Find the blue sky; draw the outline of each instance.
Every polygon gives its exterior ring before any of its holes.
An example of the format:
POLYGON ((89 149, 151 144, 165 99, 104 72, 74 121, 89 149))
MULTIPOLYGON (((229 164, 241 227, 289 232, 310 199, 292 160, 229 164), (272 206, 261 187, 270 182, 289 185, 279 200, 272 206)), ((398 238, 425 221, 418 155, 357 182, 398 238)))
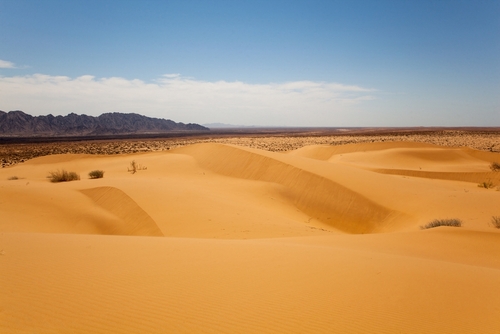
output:
POLYGON ((0 110, 6 111, 19 109, 34 115, 80 113, 95 115, 111 111, 132 112, 184 122, 208 123, 217 122, 246 125, 299 126, 500 126, 500 1, 255 1, 22 1, 0 0, 0 110))

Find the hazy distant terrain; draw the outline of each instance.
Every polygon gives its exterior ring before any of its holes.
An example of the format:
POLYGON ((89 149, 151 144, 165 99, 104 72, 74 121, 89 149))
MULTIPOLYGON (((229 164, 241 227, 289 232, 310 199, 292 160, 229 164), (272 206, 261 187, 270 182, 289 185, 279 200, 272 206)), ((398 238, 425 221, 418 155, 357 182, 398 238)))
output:
POLYGON ((221 129, 228 128, 226 129, 237 128, 256 128, 259 126, 247 126, 230 124, 222 123, 207 123, 202 125, 204 126, 211 129, 221 129))

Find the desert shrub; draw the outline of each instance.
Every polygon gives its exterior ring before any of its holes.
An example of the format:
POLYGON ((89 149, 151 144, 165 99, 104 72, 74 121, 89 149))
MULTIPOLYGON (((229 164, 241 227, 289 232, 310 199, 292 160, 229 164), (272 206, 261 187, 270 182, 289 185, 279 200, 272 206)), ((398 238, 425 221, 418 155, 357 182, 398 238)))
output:
POLYGON ((139 170, 145 170, 148 168, 144 166, 142 166, 139 164, 134 160, 130 163, 130 168, 128 168, 128 172, 132 172, 130 173, 134 174, 139 170))
POLYGON ((490 165, 490 169, 495 172, 496 172, 500 171, 500 163, 496 162, 492 162, 490 165))
POLYGON ((133 174, 135 174, 137 171, 137 164, 134 159, 130 164, 130 168, 127 170, 133 174))
POLYGON ((90 174, 88 174, 91 179, 94 179, 103 178, 104 171, 100 170, 94 170, 90 172, 88 173, 90 174))
POLYGON ((493 216, 492 219, 492 223, 493 227, 498 228, 500 229, 500 216, 493 216))
POLYGON ((9 180, 16 180, 20 179, 16 176, 12 176, 7 179, 9 180))
POLYGON ((478 187, 479 187, 487 189, 493 188, 494 186, 494 184, 490 181, 485 181, 480 183, 479 182, 478 187))
POLYGON ((421 229, 426 229, 433 228, 441 226, 445 226, 460 227, 462 226, 462 221, 458 219, 436 219, 423 226, 421 226, 421 229))
POLYGON ((77 173, 73 172, 68 172, 64 170, 59 171, 59 170, 55 172, 50 172, 48 178, 49 178, 51 182, 55 183, 60 182, 65 182, 77 180, 80 180, 80 176, 77 173))

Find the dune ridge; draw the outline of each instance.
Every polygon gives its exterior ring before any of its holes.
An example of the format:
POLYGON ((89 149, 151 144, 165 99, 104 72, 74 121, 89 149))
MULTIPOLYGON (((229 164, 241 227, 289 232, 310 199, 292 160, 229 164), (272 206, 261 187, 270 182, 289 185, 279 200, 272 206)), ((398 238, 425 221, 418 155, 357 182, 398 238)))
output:
POLYGON ((201 166, 218 173, 233 177, 277 183, 286 186, 288 190, 287 195, 291 197, 297 207, 312 217, 341 231, 352 233, 368 233, 384 231, 391 228, 395 220, 403 214, 384 207, 345 187, 331 180, 305 170, 272 158, 261 153, 252 152, 248 149, 218 144, 202 144, 180 149, 183 153, 193 156, 201 166), (352 207, 359 208, 352 211, 352 207))
POLYGON ((101 229, 103 234, 118 235, 156 236, 163 236, 163 234, 154 221, 142 208, 125 193, 119 189, 112 187, 95 187, 97 188, 83 189, 79 191, 90 198, 99 206, 121 219, 120 224, 102 224, 101 229))
POLYGON ((389 169, 371 169, 378 173, 409 176, 432 179, 451 180, 474 183, 478 184, 482 182, 489 181, 495 184, 500 184, 500 177, 499 173, 493 172, 477 173, 469 172, 444 172, 422 171, 411 170, 389 169))
POLYGON ((488 162, 492 161, 499 158, 500 153, 483 151, 466 147, 450 147, 442 146, 430 143, 399 141, 392 141, 390 142, 379 142, 355 143, 337 146, 327 145, 309 145, 289 152, 289 154, 296 155, 321 160, 328 160, 337 155, 353 153, 380 151, 397 151, 410 155, 417 155, 423 156, 427 155, 429 160, 435 161, 435 159, 441 160, 443 159, 452 160, 454 156, 466 156, 488 162))
POLYGON ((479 183, 489 180, 495 184, 500 184, 500 173, 492 172, 489 168, 489 164, 495 161, 500 161, 500 154, 475 150, 468 148, 447 148, 425 143, 410 143, 406 142, 394 143, 383 142, 385 143, 371 143, 351 144, 337 147, 327 146, 309 146, 290 152, 290 154, 313 159, 338 163, 338 162, 347 163, 379 173, 434 179, 451 180, 479 183))
POLYGON ((366 152, 379 151, 389 149, 396 147, 405 149, 422 148, 432 148, 441 147, 434 144, 428 143, 398 141, 392 142, 370 142, 352 143, 338 146, 326 145, 308 145, 288 152, 289 154, 301 156, 319 160, 328 160, 334 156, 337 155, 356 152, 366 152))

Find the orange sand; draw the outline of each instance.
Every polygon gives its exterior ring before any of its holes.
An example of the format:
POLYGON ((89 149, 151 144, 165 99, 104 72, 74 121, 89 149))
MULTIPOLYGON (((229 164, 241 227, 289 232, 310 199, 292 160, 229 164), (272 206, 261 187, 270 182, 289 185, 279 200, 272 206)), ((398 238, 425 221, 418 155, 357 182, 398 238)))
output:
POLYGON ((500 231, 489 224, 492 216, 500 216, 500 191, 476 186, 486 180, 500 186, 500 172, 491 172, 489 163, 500 160, 500 154, 463 148, 446 148, 428 144, 407 142, 356 144, 340 146, 310 146, 284 153, 213 143, 190 145, 166 152, 106 156, 84 155, 52 155, 0 170, 0 333, 341 333, 500 333, 500 231), (81 181, 53 184, 46 179, 48 172, 62 169, 81 174, 81 181), (419 227, 436 218, 460 218, 464 225, 423 230, 419 227), (131 175, 127 170, 132 159, 148 168, 131 175), (86 175, 93 169, 105 170, 104 179, 90 180, 86 175))

